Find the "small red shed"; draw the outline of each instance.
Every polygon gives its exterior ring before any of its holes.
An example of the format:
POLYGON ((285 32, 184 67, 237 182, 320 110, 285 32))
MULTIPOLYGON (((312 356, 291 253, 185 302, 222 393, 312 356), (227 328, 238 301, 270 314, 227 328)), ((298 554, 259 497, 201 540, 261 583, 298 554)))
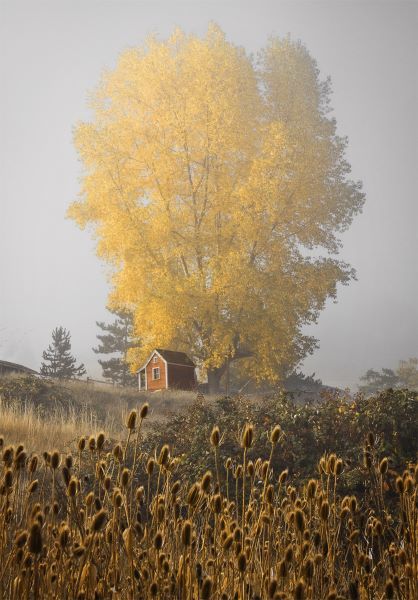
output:
POLYGON ((197 385, 195 373, 195 365, 191 359, 184 353, 165 349, 155 349, 142 367, 137 371, 138 375, 139 391, 155 391, 167 389, 194 390, 197 385))

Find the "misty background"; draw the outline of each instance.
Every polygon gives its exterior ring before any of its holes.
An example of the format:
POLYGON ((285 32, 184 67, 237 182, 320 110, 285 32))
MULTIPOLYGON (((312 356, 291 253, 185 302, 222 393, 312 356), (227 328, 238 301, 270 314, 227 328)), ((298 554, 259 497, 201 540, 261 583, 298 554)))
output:
POLYGON ((97 259, 90 235, 65 218, 67 207, 78 196, 81 167, 72 143, 72 128, 78 121, 90 118, 86 100, 106 68, 114 68, 119 53, 130 46, 141 45, 150 32, 166 38, 176 26, 198 35, 205 34, 209 20, 217 21, 230 40, 255 53, 272 34, 301 39, 318 63, 322 77, 331 76, 334 90, 332 101, 339 134, 349 136, 347 158, 352 166, 352 178, 363 180, 366 197, 365 209, 344 236, 341 257, 355 268, 359 280, 339 289, 337 303, 328 303, 317 324, 306 331, 320 339, 320 347, 301 367, 306 374, 316 373, 326 384, 354 387, 367 368, 396 367, 399 360, 418 355, 418 305, 417 110, 417 6, 416 2, 319 1, 188 2, 86 1, 22 2, 0 1, 0 137, 0 359, 17 362, 38 370, 54 326, 62 325, 71 331, 73 354, 84 363, 90 376, 101 377, 101 369, 91 348, 96 345, 96 321, 113 319, 105 309, 108 290, 106 267, 97 259))

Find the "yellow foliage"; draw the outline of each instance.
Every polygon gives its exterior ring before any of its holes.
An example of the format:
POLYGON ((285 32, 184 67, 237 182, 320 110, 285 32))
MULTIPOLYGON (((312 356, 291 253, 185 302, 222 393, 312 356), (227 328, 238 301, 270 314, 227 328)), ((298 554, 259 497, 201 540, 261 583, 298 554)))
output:
POLYGON ((315 320, 327 297, 335 295, 337 282, 347 282, 352 274, 348 266, 330 257, 340 246, 335 234, 348 226, 363 202, 360 185, 347 180, 349 168, 343 157, 346 141, 336 136, 334 120, 327 118, 329 83, 320 81, 316 65, 304 47, 289 40, 272 40, 256 64, 242 49, 228 42, 218 26, 212 24, 203 40, 177 30, 165 43, 150 37, 145 47, 123 52, 115 69, 105 74, 92 99, 93 120, 78 125, 74 140, 84 166, 80 199, 71 206, 68 214, 81 225, 94 224, 98 254, 112 266, 112 304, 134 309, 136 332, 144 340, 140 350, 132 350, 131 363, 136 368, 155 345, 187 350, 207 369, 221 373, 227 359, 250 355, 249 372, 257 378, 278 379, 286 368, 296 365, 313 347, 316 341, 301 334, 301 326, 315 320), (325 247, 327 258, 308 258, 309 250, 325 247))

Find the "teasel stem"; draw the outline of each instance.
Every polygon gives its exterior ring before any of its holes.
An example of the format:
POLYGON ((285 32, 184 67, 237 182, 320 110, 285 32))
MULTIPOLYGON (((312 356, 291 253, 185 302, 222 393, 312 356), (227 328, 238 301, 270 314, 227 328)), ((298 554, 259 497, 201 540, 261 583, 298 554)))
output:
POLYGON ((243 452, 243 468, 242 499, 242 526, 243 534, 244 536, 245 526, 245 489, 246 469, 247 448, 245 447, 244 447, 243 452))

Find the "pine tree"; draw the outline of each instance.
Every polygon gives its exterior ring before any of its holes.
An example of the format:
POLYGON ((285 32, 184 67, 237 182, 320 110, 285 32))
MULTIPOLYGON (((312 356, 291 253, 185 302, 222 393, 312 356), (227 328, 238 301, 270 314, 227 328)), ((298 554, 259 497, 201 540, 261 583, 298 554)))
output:
POLYGON ((118 354, 106 360, 99 359, 98 361, 102 368, 104 378, 109 379, 114 383, 123 386, 133 386, 136 382, 135 376, 130 372, 130 368, 127 359, 127 353, 129 349, 138 346, 138 342, 133 339, 133 319, 132 314, 126 311, 110 310, 112 314, 116 315, 115 321, 109 324, 102 322, 96 322, 97 326, 105 333, 96 335, 100 342, 97 348, 93 348, 93 351, 98 354, 118 354))
POLYGON ((83 364, 76 366, 76 359, 71 353, 71 333, 61 326, 55 328, 52 333, 52 342, 43 353, 42 357, 44 361, 41 365, 40 371, 41 375, 48 377, 61 379, 66 378, 80 377, 87 372, 83 364))

